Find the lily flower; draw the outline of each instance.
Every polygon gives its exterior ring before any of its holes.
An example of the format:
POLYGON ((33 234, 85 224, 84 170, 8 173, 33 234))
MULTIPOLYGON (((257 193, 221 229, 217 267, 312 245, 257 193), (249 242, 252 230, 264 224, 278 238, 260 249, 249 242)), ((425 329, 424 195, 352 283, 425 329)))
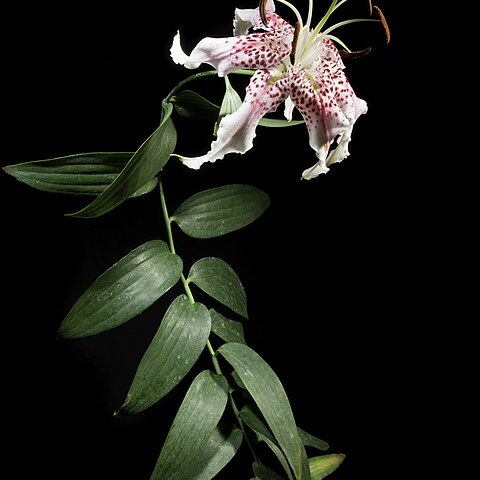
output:
POLYGON ((359 116, 367 112, 367 103, 356 96, 344 72, 344 65, 334 41, 348 50, 342 41, 330 34, 335 28, 364 19, 347 20, 322 30, 330 15, 347 0, 333 0, 327 12, 317 25, 312 29, 313 0, 309 0, 308 16, 304 25, 298 10, 286 0, 276 0, 292 9, 298 20, 295 28, 276 13, 274 0, 262 0, 259 7, 254 9, 235 9, 234 36, 226 38, 203 38, 188 56, 182 49, 179 31, 174 38, 170 53, 173 61, 190 69, 198 68, 203 62, 212 65, 222 77, 235 70, 242 69, 256 70, 249 83, 243 103, 237 110, 223 118, 218 129, 216 140, 212 142, 210 151, 203 156, 192 158, 182 157, 182 161, 189 167, 197 169, 206 162, 213 162, 230 153, 244 153, 252 147, 256 128, 260 120, 266 114, 274 111, 285 101, 285 117, 291 121, 294 107, 299 110, 307 126, 310 145, 317 155, 316 164, 303 172, 302 178, 310 179, 328 171, 331 164, 342 161, 349 155, 348 149, 353 127, 359 116), (336 139, 336 148, 331 148, 336 139))

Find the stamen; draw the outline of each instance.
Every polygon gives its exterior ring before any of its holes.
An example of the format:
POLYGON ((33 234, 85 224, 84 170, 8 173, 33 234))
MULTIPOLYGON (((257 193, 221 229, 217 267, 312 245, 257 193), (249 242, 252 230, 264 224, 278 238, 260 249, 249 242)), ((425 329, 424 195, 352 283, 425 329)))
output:
POLYGON ((267 13, 267 8, 266 10, 267 4, 267 0, 260 0, 259 6, 259 10, 260 16, 262 22, 266 27, 268 26, 267 13))
POLYGON ((373 14, 373 9, 372 0, 368 0, 369 8, 369 15, 372 16, 373 14))
POLYGON ((379 20, 371 19, 352 19, 344 21, 340 22, 336 23, 338 24, 333 25, 324 31, 323 34, 326 35, 338 28, 352 23, 361 22, 375 22, 379 20))
POLYGON ((390 42, 391 36, 387 21, 383 13, 380 8, 375 5, 373 5, 373 7, 378 15, 384 29, 387 44, 390 42))
POLYGON ((295 26, 294 37, 292 43, 292 47, 290 55, 291 63, 294 64, 295 62, 295 58, 299 35, 301 28, 300 22, 296 22, 295 26))
POLYGON ((302 28, 303 25, 303 22, 300 14, 297 8, 289 2, 286 0, 277 0, 278 2, 283 4, 290 8, 293 12, 297 18, 297 20, 300 24, 302 28))
POLYGON ((362 57, 369 54, 373 48, 369 47, 362 50, 356 51, 339 50, 340 55, 344 58, 350 59, 354 59, 362 57))

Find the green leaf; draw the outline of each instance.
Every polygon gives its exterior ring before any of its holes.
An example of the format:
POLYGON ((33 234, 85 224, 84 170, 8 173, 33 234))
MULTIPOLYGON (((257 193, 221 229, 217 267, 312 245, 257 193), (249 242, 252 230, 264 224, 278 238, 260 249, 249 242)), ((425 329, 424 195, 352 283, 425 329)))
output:
POLYGON ((176 130, 170 117, 173 106, 169 104, 164 107, 164 115, 161 124, 134 154, 125 167, 113 182, 91 203, 81 210, 68 215, 80 218, 88 218, 97 217, 110 211, 134 194, 161 171, 168 160, 176 145, 176 130))
POLYGON ((244 333, 243 326, 240 322, 229 319, 216 311, 214 309, 210 309, 211 321, 212 323, 211 328, 214 333, 223 340, 227 342, 245 343, 244 333))
POLYGON ((258 480, 284 480, 283 478, 274 471, 264 465, 254 462, 253 466, 253 470, 256 478, 258 480))
POLYGON ((59 336, 63 338, 78 338, 96 334, 111 329, 124 323, 139 314, 159 298, 179 280, 182 270, 182 261, 178 256, 170 253, 165 242, 154 240, 146 243, 135 249, 116 263, 94 281, 74 305, 65 318, 59 330, 59 336))
POLYGON ((239 413, 240 417, 248 427, 256 433, 259 434, 275 443, 275 439, 272 432, 264 422, 264 418, 255 406, 247 404, 243 407, 239 413))
POLYGON ((191 268, 187 280, 188 283, 193 283, 209 295, 218 301, 243 317, 248 318, 246 295, 243 287, 237 275, 234 271, 227 263, 220 259, 212 257, 209 257, 198 260, 191 268))
POLYGON ((171 98, 171 99, 176 111, 180 116, 191 119, 216 120, 219 114, 220 108, 202 96, 190 90, 185 90, 171 98))
POLYGON ((30 186, 43 191, 54 193, 80 195, 98 195, 103 192, 108 185, 113 182, 132 156, 134 152, 120 152, 110 153, 100 152, 73 155, 29 162, 6 166, 4 170, 18 180, 30 186))
POLYGON ((310 434, 299 428, 298 427, 298 431, 301 439, 304 445, 312 447, 322 451, 325 451, 329 449, 329 444, 326 442, 310 434))
POLYGON ((262 191, 252 186, 232 184, 199 192, 188 199, 180 206, 170 220, 177 222, 182 231, 193 238, 211 238, 223 235, 244 227, 256 220, 266 209, 270 202, 269 197, 262 191))
POLYGON ((192 473, 191 480, 209 480, 215 477, 227 464, 234 456, 240 448, 243 438, 242 430, 232 426, 229 432, 222 429, 217 426, 199 454, 196 458, 194 463, 191 468, 192 473))
POLYGON ((155 177, 150 180, 142 187, 129 197, 131 198, 135 198, 149 193, 155 189, 158 184, 158 177, 155 177))
POLYGON ((308 462, 304 446, 299 436, 292 410, 283 386, 275 373, 267 363, 254 351, 250 347, 237 343, 228 343, 221 346, 218 351, 233 367, 252 396, 256 404, 263 415, 277 442, 287 458, 297 480, 310 480, 308 462))
POLYGON ((200 303, 191 303, 185 295, 181 295, 174 300, 167 311, 157 332, 140 363, 130 388, 125 402, 118 413, 123 414, 136 414, 151 406, 173 389, 184 377, 188 373, 199 357, 205 346, 210 333, 210 315, 206 307, 200 303))
POLYGON ((196 463, 200 458, 202 451, 210 451, 205 445, 213 435, 214 429, 217 425, 224 411, 227 401, 227 396, 228 383, 222 375, 216 375, 209 371, 202 371, 193 381, 181 405, 166 439, 151 477, 151 480, 191 480, 196 468, 196 463))
MULTIPOLYGON (((191 119, 216 120, 220 113, 220 107, 195 92, 189 90, 185 90, 171 98, 171 101, 174 105, 176 112, 183 117, 191 119)), ((259 126, 270 127, 289 127, 304 124, 304 120, 295 120, 289 121, 285 119, 267 118, 263 117, 259 122, 259 126)))
POLYGON ((311 474, 311 480, 321 480, 336 470, 345 459, 345 455, 341 454, 332 454, 328 455, 314 457, 309 459, 310 470, 311 474))
POLYGON ((254 405, 247 405, 243 407, 240 413, 240 416, 246 425, 257 434, 258 440, 266 443, 278 459, 285 472, 290 480, 293 480, 291 469, 285 455, 278 445, 271 431, 264 422, 264 418, 260 412, 254 405))
POLYGON ((285 119, 262 118, 259 122, 259 126, 270 127, 278 128, 279 127, 287 127, 294 126, 302 124, 304 124, 304 120, 293 120, 289 121, 285 119))

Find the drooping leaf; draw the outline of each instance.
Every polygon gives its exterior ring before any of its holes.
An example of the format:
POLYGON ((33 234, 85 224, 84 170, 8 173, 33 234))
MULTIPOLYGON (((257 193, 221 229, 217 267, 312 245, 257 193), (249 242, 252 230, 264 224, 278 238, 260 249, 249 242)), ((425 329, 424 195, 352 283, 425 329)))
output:
POLYGON ((176 111, 180 116, 191 119, 210 120, 216 120, 218 116, 220 109, 219 107, 192 90, 185 90, 172 97, 171 99, 176 111))
POLYGON ((269 197, 262 191, 252 186, 232 184, 203 191, 194 195, 181 204, 170 219, 176 222, 184 233, 195 238, 211 238, 227 234, 244 227, 256 220, 266 209, 270 202, 269 197))
POLYGON ((222 339, 227 342, 234 342, 241 343, 245 344, 243 325, 239 322, 234 320, 229 319, 216 311, 214 309, 210 309, 210 312, 212 324, 211 328, 214 333, 222 339))
POLYGON ((285 473, 286 473, 289 480, 293 480, 292 472, 286 457, 276 441, 273 434, 266 424, 262 415, 256 406, 247 404, 242 409, 240 412, 240 417, 249 428, 256 433, 259 441, 265 442, 277 458, 285 473))
POLYGON ((243 435, 241 430, 235 427, 231 427, 229 431, 218 426, 213 430, 212 434, 196 458, 191 468, 191 480, 209 480, 215 477, 228 463, 232 459, 239 449, 243 439, 243 435))
POLYGON ((213 257, 208 257, 198 260, 191 268, 187 280, 188 283, 193 283, 202 290, 218 301, 243 317, 248 318, 246 295, 242 284, 239 278, 232 268, 223 260, 213 257))
POLYGON ((108 185, 113 182, 132 156, 133 152, 98 152, 72 155, 50 159, 27 162, 4 167, 5 171, 20 181, 30 186, 43 191, 54 193, 80 195, 98 195, 103 192, 108 185))
POLYGON ((216 375, 209 371, 201 371, 193 381, 184 399, 174 420, 166 439, 151 477, 151 480, 191 480, 196 467, 195 463, 210 438, 224 411, 227 401, 227 396, 228 383, 222 375, 216 375))
POLYGON ((311 474, 311 480, 321 480, 327 476, 335 471, 345 459, 345 455, 341 454, 330 454, 328 455, 318 456, 309 459, 310 470, 311 474))
POLYGON ((287 458, 297 480, 310 480, 308 462, 304 446, 300 438, 288 398, 282 385, 276 374, 266 362, 254 351, 248 346, 237 343, 228 343, 221 346, 218 351, 233 367, 252 396, 274 436, 276 441, 287 458))
POLYGON ((265 423, 263 417, 255 405, 248 404, 243 407, 239 413, 242 420, 251 430, 274 442, 275 442, 274 435, 265 423))
POLYGON ((163 118, 160 125, 141 146, 134 154, 121 172, 109 186, 92 202, 80 211, 70 214, 70 216, 81 218, 88 218, 97 217, 106 213, 113 209, 135 193, 160 172, 168 160, 176 145, 176 131, 171 118, 172 105, 168 104, 163 110, 163 118))
POLYGON ((309 446, 317 449, 323 451, 325 451, 329 449, 329 444, 326 442, 314 436, 299 428, 298 427, 299 434, 302 441, 305 446, 309 446))
POLYGON ((274 471, 264 465, 254 462, 253 466, 253 470, 256 478, 258 480, 284 480, 284 478, 279 475, 274 471))
POLYGON ((200 303, 191 303, 185 295, 181 295, 174 300, 167 311, 157 332, 140 363, 128 393, 126 401, 119 411, 120 414, 136 414, 151 406, 173 389, 184 377, 188 373, 199 357, 205 346, 210 332, 210 315, 206 307, 200 303))
POLYGON ((121 259, 95 280, 74 305, 65 318, 59 330, 59 336, 63 338, 78 338, 96 334, 111 329, 124 323, 139 314, 157 300, 179 280, 182 270, 182 261, 178 256, 170 253, 166 244, 159 240, 152 240, 138 247, 121 259))

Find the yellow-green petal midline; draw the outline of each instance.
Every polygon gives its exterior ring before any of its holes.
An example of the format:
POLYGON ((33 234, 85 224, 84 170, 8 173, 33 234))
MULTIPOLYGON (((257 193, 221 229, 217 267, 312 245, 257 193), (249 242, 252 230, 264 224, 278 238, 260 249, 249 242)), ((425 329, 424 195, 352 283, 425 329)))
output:
POLYGON ((303 27, 303 21, 301 16, 297 8, 289 2, 286 0, 277 0, 278 2, 283 4, 287 6, 293 11, 296 16, 299 23, 300 23, 300 27, 303 27))
POLYGON ((331 31, 333 31, 338 28, 352 23, 363 22, 378 22, 380 21, 376 19, 372 19, 368 18, 369 19, 356 19, 346 20, 338 23, 326 29, 323 33, 324 35, 328 35, 331 31))

